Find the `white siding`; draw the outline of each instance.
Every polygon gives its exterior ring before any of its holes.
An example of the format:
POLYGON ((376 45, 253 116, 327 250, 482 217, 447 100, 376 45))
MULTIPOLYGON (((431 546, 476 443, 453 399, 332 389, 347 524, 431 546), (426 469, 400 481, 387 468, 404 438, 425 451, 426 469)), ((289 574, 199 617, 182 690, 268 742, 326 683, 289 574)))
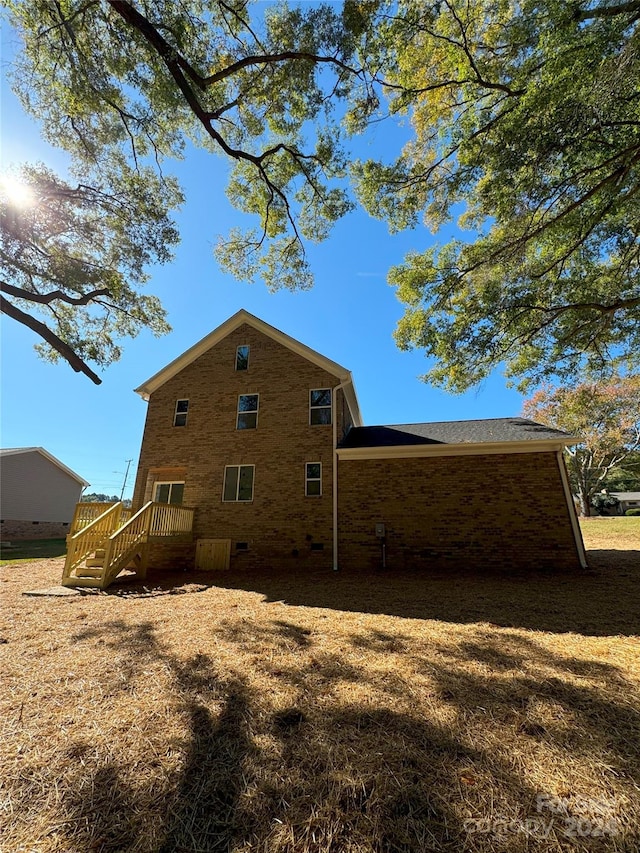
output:
POLYGON ((0 458, 0 518, 48 522, 71 522, 75 506, 80 499, 82 488, 81 484, 35 450, 24 453, 3 455, 0 458))

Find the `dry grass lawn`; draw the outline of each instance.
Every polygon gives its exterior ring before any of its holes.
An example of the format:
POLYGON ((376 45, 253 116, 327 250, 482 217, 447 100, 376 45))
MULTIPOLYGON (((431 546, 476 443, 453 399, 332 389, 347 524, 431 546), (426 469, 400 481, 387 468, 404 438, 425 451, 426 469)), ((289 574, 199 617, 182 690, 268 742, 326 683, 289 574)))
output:
POLYGON ((640 850, 640 519, 586 521, 585 538, 592 549, 590 571, 571 575, 428 577, 412 573, 354 577, 341 573, 180 575, 151 578, 146 584, 68 598, 32 598, 22 592, 59 582, 61 559, 5 566, 0 574, 0 850, 4 853, 112 851, 211 851, 424 853, 431 850, 518 853, 640 850))

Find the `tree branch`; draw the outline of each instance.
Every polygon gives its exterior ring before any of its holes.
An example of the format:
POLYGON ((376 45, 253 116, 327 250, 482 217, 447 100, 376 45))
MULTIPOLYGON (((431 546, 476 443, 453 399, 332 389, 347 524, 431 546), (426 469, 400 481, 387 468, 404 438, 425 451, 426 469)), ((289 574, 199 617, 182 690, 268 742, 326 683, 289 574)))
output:
POLYGON ((29 291, 15 286, 0 280, 0 290, 14 297, 41 304, 48 304, 55 300, 63 301, 71 305, 81 306, 86 304, 100 296, 111 296, 111 292, 108 288, 98 289, 90 292, 80 297, 72 297, 60 289, 44 294, 29 291))
POLYGON ((96 384, 102 384, 100 377, 75 353, 73 349, 53 332, 43 323, 19 309, 10 302, 0 295, 0 311, 32 330, 43 339, 67 361, 74 371, 84 373, 96 384))
POLYGON ((620 14, 635 13, 640 13, 640 4, 639 0, 630 0, 630 2, 623 3, 613 6, 600 6, 592 9, 584 10, 580 9, 577 3, 574 15, 574 19, 581 22, 596 18, 613 17, 620 14))
POLYGON ((563 313, 574 310, 580 311, 589 309, 597 311, 604 314, 610 314, 622 309, 626 310, 640 305, 640 297, 635 297, 630 299, 621 299, 609 305, 595 302, 586 302, 572 303, 559 306, 552 306, 548 307, 537 304, 532 304, 520 303, 518 307, 532 311, 539 311, 545 313, 551 313, 556 317, 563 313))

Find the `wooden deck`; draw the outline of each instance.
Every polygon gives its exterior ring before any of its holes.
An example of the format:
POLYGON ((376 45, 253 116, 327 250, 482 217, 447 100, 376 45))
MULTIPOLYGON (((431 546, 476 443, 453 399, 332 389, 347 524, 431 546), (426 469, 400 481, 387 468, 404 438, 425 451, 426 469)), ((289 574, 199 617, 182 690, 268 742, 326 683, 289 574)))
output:
POLYGON ((124 569, 134 570, 138 578, 146 577, 150 542, 190 541, 193 524, 194 508, 153 502, 148 502, 134 514, 120 503, 112 504, 78 504, 67 541, 67 553, 61 585, 68 587, 90 587, 106 589, 124 569))

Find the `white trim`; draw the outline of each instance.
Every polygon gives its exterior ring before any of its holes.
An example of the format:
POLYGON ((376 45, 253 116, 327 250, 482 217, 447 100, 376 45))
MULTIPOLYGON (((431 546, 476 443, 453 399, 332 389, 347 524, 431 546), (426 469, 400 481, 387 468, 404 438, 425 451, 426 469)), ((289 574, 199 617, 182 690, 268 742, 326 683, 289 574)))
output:
MULTIPOLYGON (((161 502, 156 500, 157 487, 164 485, 170 485, 168 486, 180 485, 185 486, 185 481, 174 480, 170 481, 153 481, 153 502, 161 502)), ((181 504, 171 504, 170 500, 166 503, 169 505, 183 505, 181 504)), ((169 497, 171 497, 171 488, 169 491, 169 497)))
POLYGON ((318 387, 309 389, 309 426, 329 426, 333 424, 335 415, 334 416, 335 408, 334 404, 335 400, 332 392, 334 390, 330 387, 326 388, 316 388, 318 387), (325 409, 330 408, 330 414, 331 420, 327 423, 323 423, 313 424, 311 420, 311 414, 313 410, 325 409), (312 406, 311 399, 312 392, 329 392, 330 401, 329 405, 316 405, 312 406))
POLYGON ((566 502, 574 537, 576 548, 580 562, 582 568, 588 568, 585 549, 581 531, 570 487, 562 450, 557 451, 557 458, 559 470, 566 502))
POLYGON ((454 456, 468 456, 523 453, 550 452, 561 450, 565 444, 573 442, 557 439, 535 440, 482 443, 482 442, 451 444, 427 444, 381 447, 337 448, 337 454, 341 460, 353 460, 399 458, 408 458, 454 456))
POLYGON ((79 475, 42 447, 32 446, 34 447, 16 448, 6 448, 0 450, 0 457, 4 456, 26 454, 26 453, 37 452, 75 480, 83 485, 83 487, 87 487, 91 484, 79 475))
POLYGON ((189 404, 189 398, 180 398, 176 400, 174 411, 173 426, 175 427, 182 426, 186 426, 188 422, 189 404), (184 412, 177 412, 178 403, 185 402, 187 403, 187 410, 184 412), (178 415, 185 415, 185 424, 181 425, 176 424, 176 419, 178 415))
POLYGON ((252 392, 250 393, 239 394, 237 403, 236 420, 236 430, 244 431, 248 429, 257 429, 259 412, 259 393, 252 392), (239 405, 240 405, 240 397, 246 397, 249 396, 255 396, 257 399, 257 405, 255 410, 240 411, 239 405), (256 416, 256 420, 255 427, 251 427, 239 428, 238 423, 240 414, 253 414, 254 412, 256 416))
POLYGON ((255 464, 239 463, 241 464, 229 465, 225 465, 223 478, 222 501, 224 503, 252 503, 254 499, 255 473, 255 464), (253 468, 251 488, 251 498, 248 500, 239 500, 237 496, 235 500, 225 500, 224 493, 225 495, 226 475, 227 469, 232 468, 238 468, 238 475, 236 491, 236 497, 239 493, 240 479, 240 469, 244 467, 248 467, 253 468))
POLYGON ((321 497, 323 493, 322 484, 322 461, 313 461, 311 462, 305 462, 305 497, 321 497), (320 468, 320 476, 317 478, 308 478, 307 467, 310 465, 318 465, 320 468), (318 482, 320 485, 320 489, 319 494, 308 494, 307 487, 309 482, 318 482))
POLYGON ((338 464, 337 441, 337 392, 342 389, 344 395, 345 391, 344 382, 332 388, 332 402, 333 406, 332 419, 332 520, 333 526, 332 549, 333 571, 339 571, 338 558, 338 464))
POLYGON ((209 334, 183 353, 134 390, 145 400, 149 400, 150 395, 179 372, 238 328, 245 323, 275 341, 338 378, 345 384, 345 394, 354 425, 361 426, 362 420, 351 374, 347 369, 251 314, 242 308, 209 334))

